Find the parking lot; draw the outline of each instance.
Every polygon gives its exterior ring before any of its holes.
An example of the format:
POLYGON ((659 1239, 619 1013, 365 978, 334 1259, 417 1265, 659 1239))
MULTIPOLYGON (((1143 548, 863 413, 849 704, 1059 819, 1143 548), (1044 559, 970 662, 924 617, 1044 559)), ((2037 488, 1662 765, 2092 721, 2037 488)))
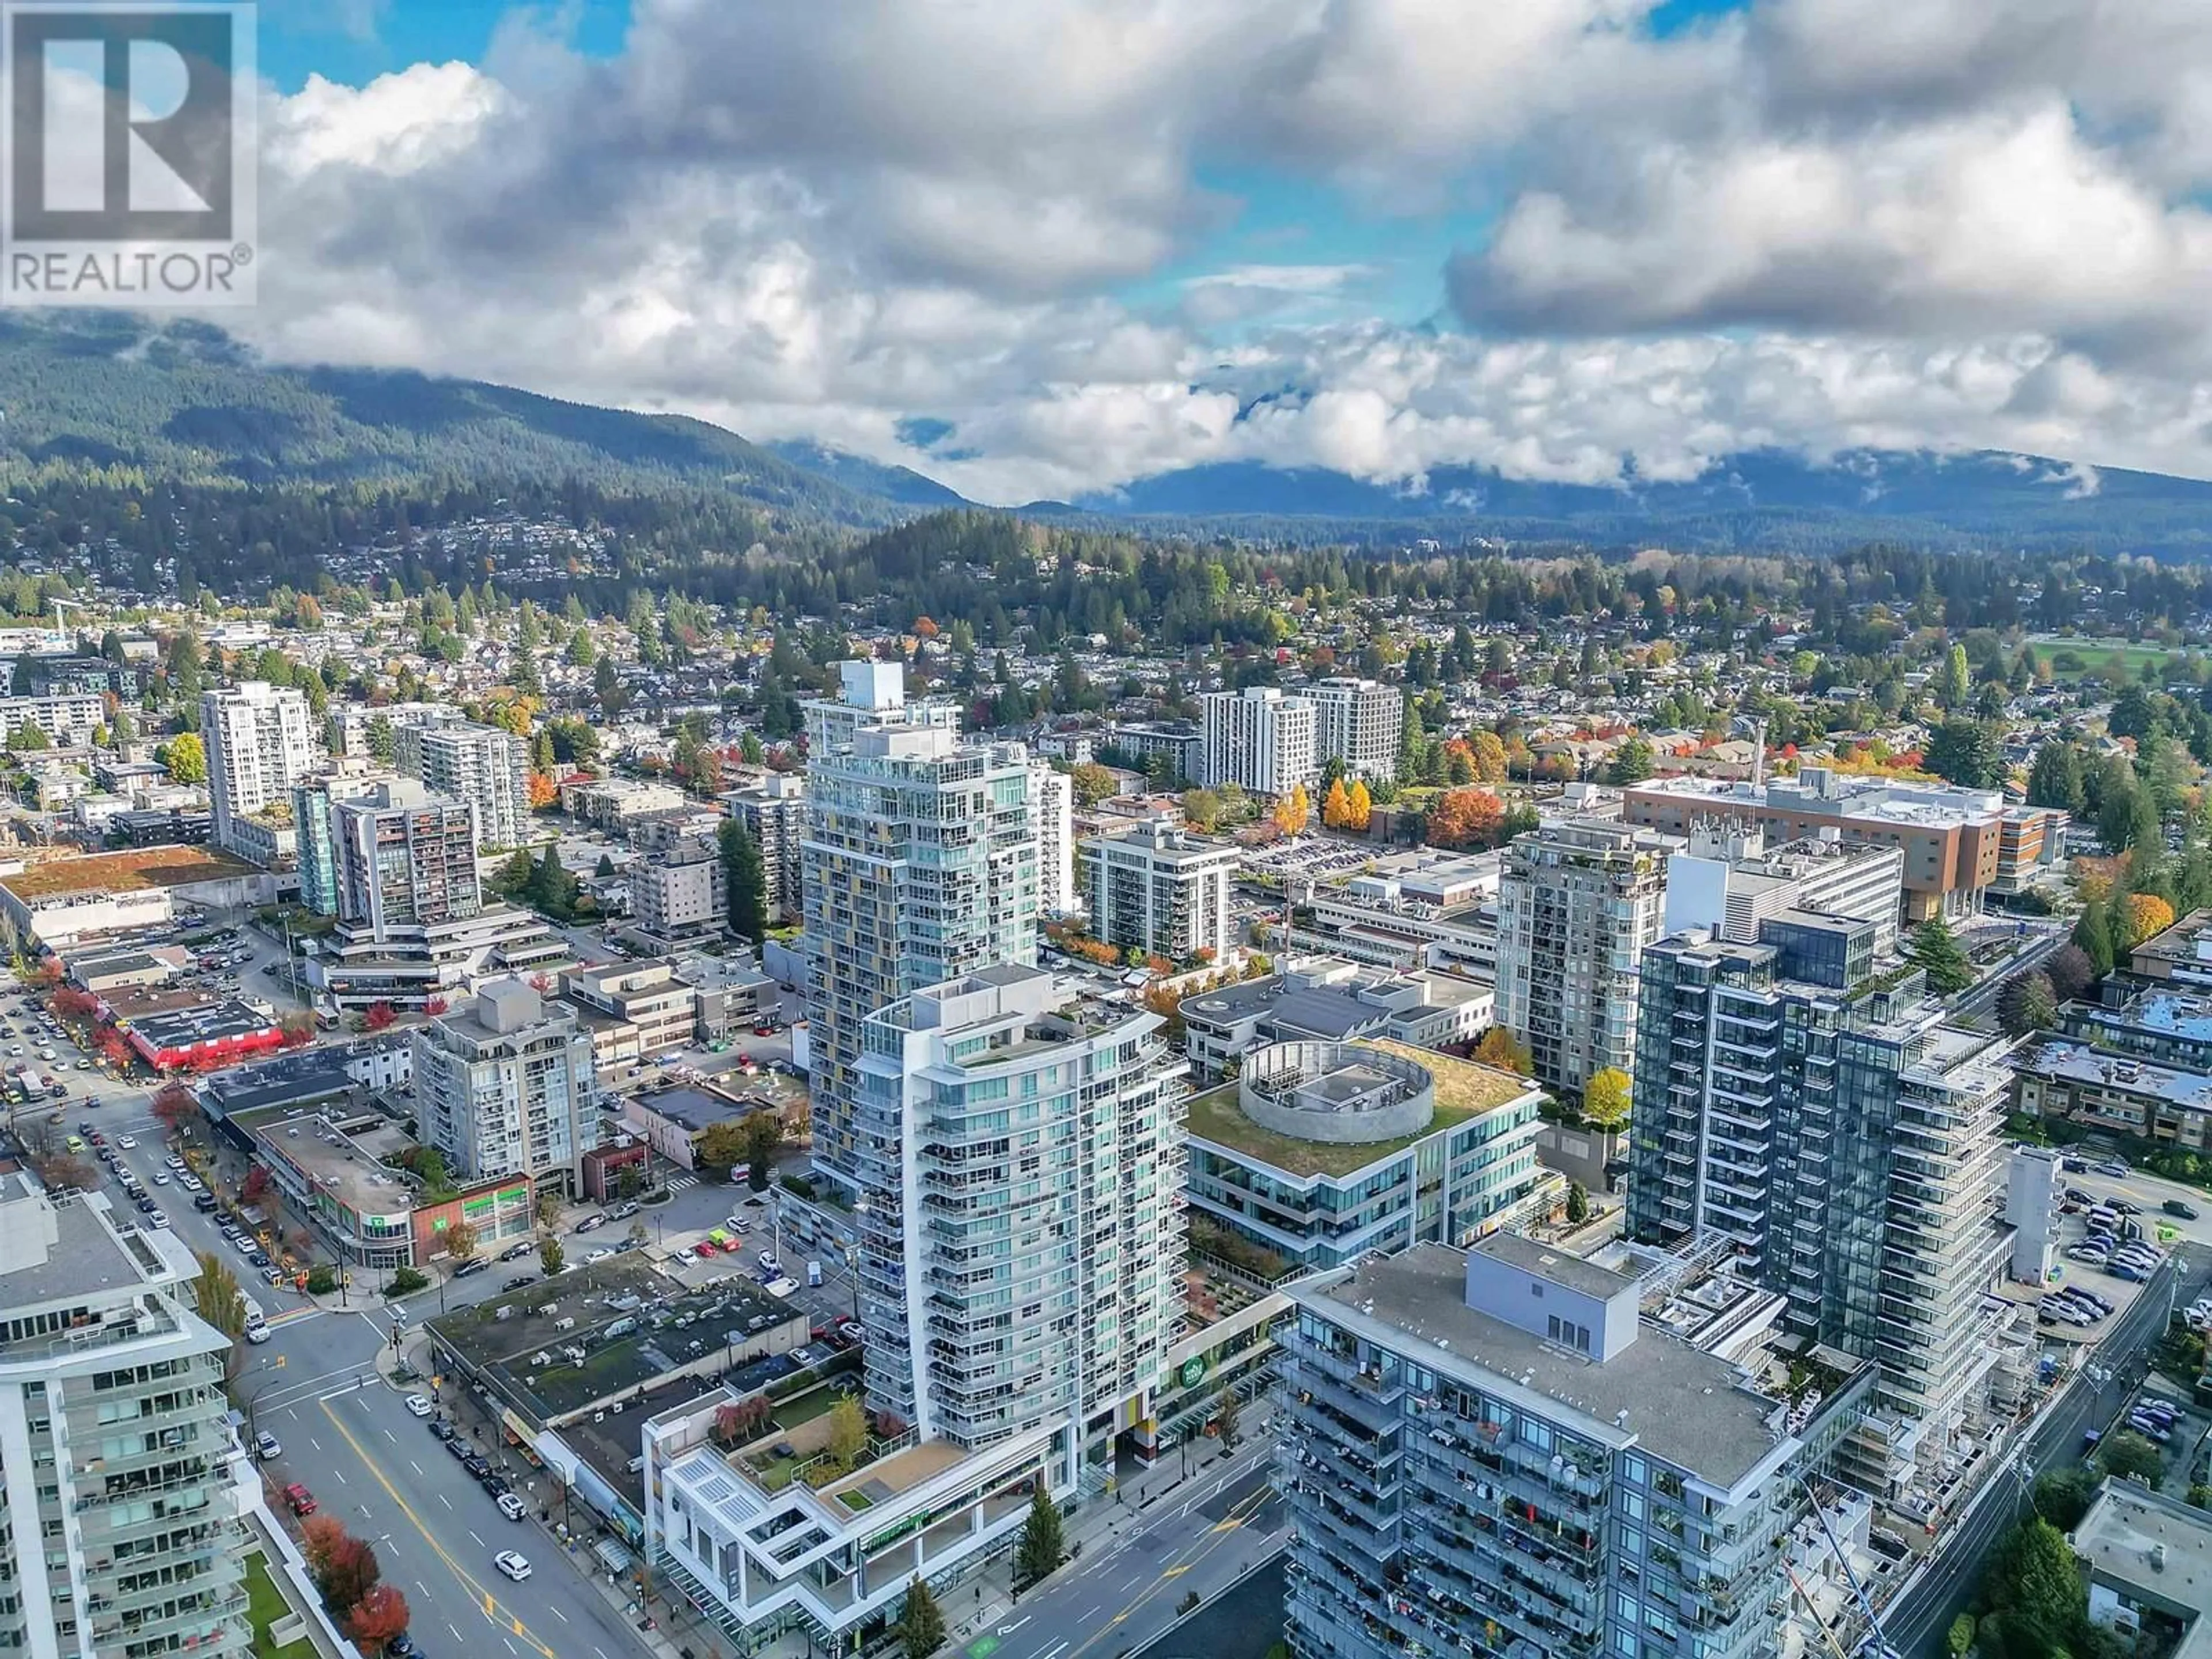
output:
POLYGON ((2170 1239, 2161 1237, 2159 1217, 2133 1201, 2118 1197, 2100 1197, 2076 1185, 2069 1185, 2060 1242, 2061 1254, 2055 1282, 2046 1286, 2039 1300, 2038 1323, 2047 1340, 2081 1342, 2096 1341, 2112 1318, 2133 1304, 2142 1285, 2169 1253, 2170 1239))

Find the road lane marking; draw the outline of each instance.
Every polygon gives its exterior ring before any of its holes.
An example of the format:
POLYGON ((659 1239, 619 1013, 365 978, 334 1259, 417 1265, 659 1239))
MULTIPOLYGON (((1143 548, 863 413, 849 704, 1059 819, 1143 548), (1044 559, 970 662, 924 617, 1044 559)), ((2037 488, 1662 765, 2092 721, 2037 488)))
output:
POLYGON ((389 1428, 385 1428, 383 1431, 388 1441, 394 1445, 398 1444, 396 1437, 389 1428))
POLYGON ((480 1547, 483 1546, 483 1541, 472 1529, 469 1529, 469 1535, 480 1547))
POLYGON ((426 1478, 419 1465, 411 1459, 408 1460, 410 1467, 419 1478, 426 1478))
POLYGON ((450 1512, 453 1507, 449 1499, 444 1492, 441 1492, 436 1494, 439 1498, 441 1503, 445 1504, 450 1512))
POLYGON ((569 1622, 567 1619, 565 1613, 562 1613, 558 1607, 549 1604, 556 1617, 560 1618, 564 1624, 569 1622))
MULTIPOLYGON (((1079 1659, 1114 1626, 1121 1623, 1173 1576, 1176 1565, 1188 1570, 1219 1546, 1226 1534, 1218 1525, 1184 1547, 1185 1559, 1162 1571, 1152 1585, 1139 1592, 1103 1627, 1073 1650, 1068 1659, 1079 1659)), ((1238 1527, 1274 1495, 1272 1485, 1264 1484, 1233 1505, 1229 1516, 1238 1527)), ((1090 1613, 1082 1616, 1087 1621, 1090 1613)))
MULTIPOLYGON (((325 1401, 320 1407, 335 1430, 382 1487, 431 1550, 468 1591, 481 1595, 488 1607, 494 1604, 492 1596, 441 1543, 325 1401)), ((541 1659, 561 1659, 556 1652, 524 1632, 541 1659)))

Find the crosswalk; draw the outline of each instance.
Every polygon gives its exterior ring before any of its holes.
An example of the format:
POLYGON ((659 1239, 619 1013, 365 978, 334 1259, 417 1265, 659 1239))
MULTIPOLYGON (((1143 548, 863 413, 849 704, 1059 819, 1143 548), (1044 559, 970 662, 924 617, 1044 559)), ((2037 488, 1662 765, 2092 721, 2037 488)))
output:
POLYGON ((671 1177, 666 1183, 668 1190, 672 1194, 688 1190, 701 1185, 700 1179, 696 1174, 678 1174, 671 1177))

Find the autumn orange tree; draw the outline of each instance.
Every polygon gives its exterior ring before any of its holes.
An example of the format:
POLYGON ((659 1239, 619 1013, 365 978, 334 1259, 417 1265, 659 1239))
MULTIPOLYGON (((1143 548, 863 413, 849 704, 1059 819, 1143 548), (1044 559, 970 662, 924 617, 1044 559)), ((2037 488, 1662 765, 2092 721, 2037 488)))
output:
POLYGON ((529 809, 534 811, 548 810, 559 799, 559 788, 555 780, 546 774, 534 771, 528 774, 526 779, 526 789, 529 809))
POLYGON ((364 1655, 385 1652, 388 1644, 407 1632, 410 1612, 403 1593, 392 1584, 379 1583, 373 1584, 344 1617, 348 1634, 364 1655))
POLYGON ((1439 798, 1428 814, 1425 839, 1430 845, 1450 850, 1484 844, 1495 838, 1503 819, 1503 805, 1496 795, 1486 790, 1470 788, 1454 790, 1439 798))
POLYGON ((1310 801, 1303 784, 1295 786, 1288 794, 1278 796, 1272 814, 1274 825, 1286 836, 1296 836, 1306 828, 1311 815, 1310 801))
POLYGON ((1492 1026, 1476 1044, 1474 1056, 1478 1061, 1525 1077, 1531 1073, 1533 1063, 1529 1050, 1504 1026, 1492 1026))

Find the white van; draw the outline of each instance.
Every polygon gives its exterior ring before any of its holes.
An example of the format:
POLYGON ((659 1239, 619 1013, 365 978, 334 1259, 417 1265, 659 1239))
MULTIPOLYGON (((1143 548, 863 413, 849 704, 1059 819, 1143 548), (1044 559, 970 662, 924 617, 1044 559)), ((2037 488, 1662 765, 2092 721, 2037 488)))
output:
POLYGON ((259 1304, 251 1297, 242 1297, 245 1312, 244 1337, 247 1341, 257 1345, 270 1340, 272 1334, 259 1304))

